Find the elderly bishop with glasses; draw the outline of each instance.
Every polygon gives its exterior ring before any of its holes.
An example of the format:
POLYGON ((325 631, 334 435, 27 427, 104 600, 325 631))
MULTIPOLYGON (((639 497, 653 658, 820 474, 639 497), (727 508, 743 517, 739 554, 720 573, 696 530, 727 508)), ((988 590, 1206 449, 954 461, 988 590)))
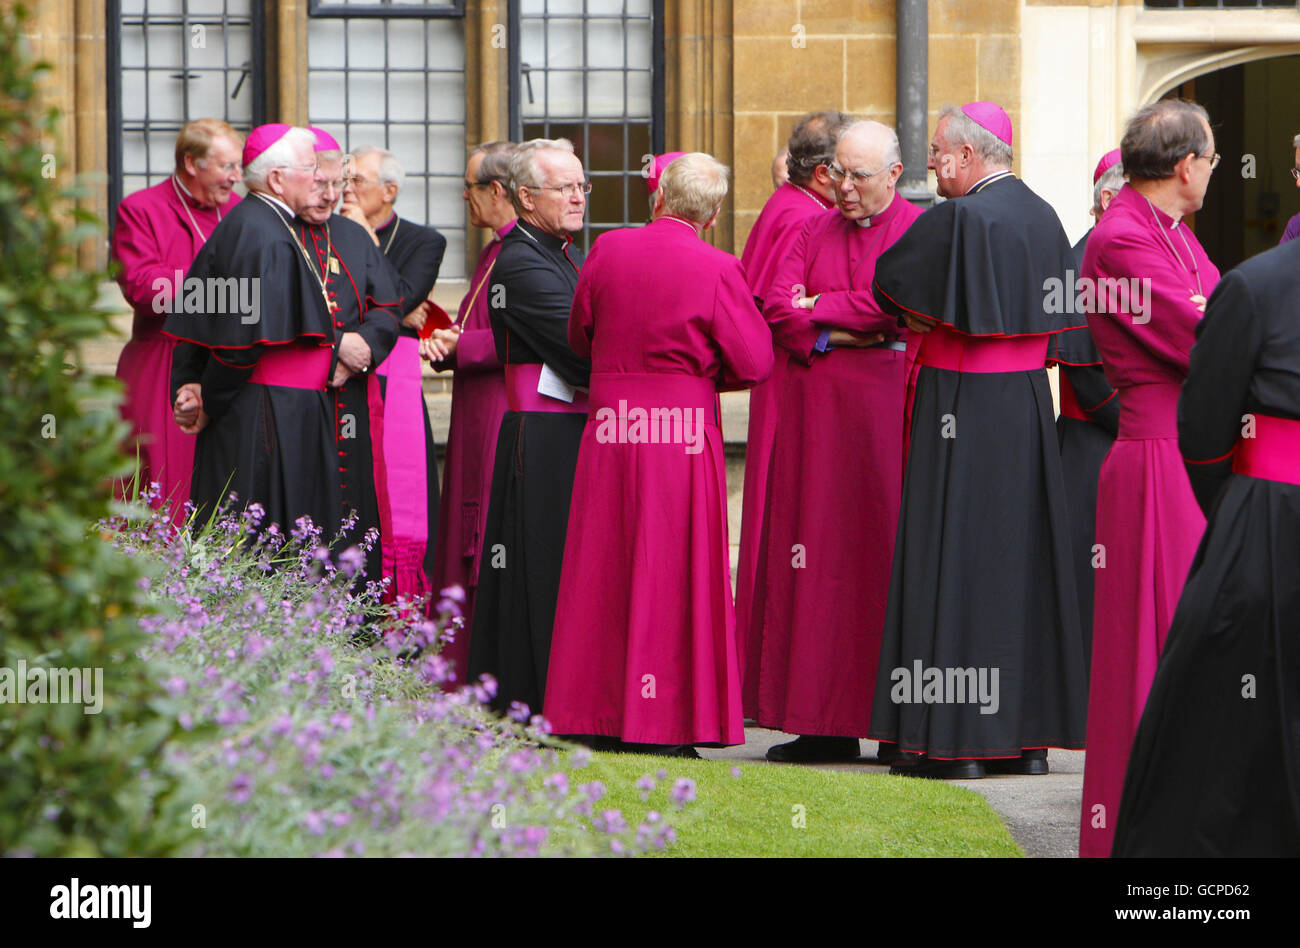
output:
POLYGON ((572 236, 582 230, 590 186, 570 141, 537 139, 521 144, 509 162, 509 190, 519 221, 505 236, 486 292, 497 356, 504 367, 508 407, 500 424, 467 669, 471 679, 490 673, 499 683, 493 707, 506 709, 516 702, 538 713, 542 708, 570 504, 580 443, 587 417, 591 361, 573 352, 568 335, 569 314, 584 257, 572 236))
POLYGON ((860 739, 868 734, 901 487, 905 336, 895 317, 884 312, 870 291, 877 260, 921 214, 894 187, 903 170, 897 135, 877 122, 856 122, 841 132, 828 172, 836 188, 837 210, 815 213, 802 225, 765 295, 765 316, 788 360, 777 410, 769 496, 798 499, 773 510, 764 522, 758 584, 766 588, 761 640, 757 720, 760 725, 799 735, 796 741, 769 748, 768 759, 783 761, 824 761, 857 759, 860 739), (826 471, 854 472, 852 477, 826 478, 826 471), (838 434, 827 438, 828 423, 838 434))

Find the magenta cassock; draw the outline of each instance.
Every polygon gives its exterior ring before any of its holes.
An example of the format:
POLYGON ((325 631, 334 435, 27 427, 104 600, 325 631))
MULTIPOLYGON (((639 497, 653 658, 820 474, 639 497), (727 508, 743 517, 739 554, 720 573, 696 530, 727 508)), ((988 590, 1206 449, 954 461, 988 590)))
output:
POLYGON ((754 303, 738 260, 702 242, 691 223, 663 216, 645 228, 614 231, 599 237, 583 268, 570 314, 569 339, 577 354, 593 357, 589 418, 581 440, 551 652, 544 712, 556 733, 613 736, 631 743, 736 745, 744 738, 727 535, 725 466, 716 392, 749 387, 769 374, 774 360, 770 332, 754 303), (681 426, 663 421, 680 409, 681 426), (660 420, 651 433, 641 414, 660 420))

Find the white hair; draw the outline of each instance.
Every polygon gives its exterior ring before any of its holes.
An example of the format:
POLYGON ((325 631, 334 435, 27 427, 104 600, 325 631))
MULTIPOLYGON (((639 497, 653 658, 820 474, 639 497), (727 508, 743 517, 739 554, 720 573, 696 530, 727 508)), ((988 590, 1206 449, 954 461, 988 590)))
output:
POLYGON ((379 155, 378 176, 378 183, 383 184, 391 183, 397 186, 399 193, 403 187, 405 180, 405 173, 403 167, 392 152, 377 146, 362 146, 351 151, 351 155, 354 160, 373 154, 379 155))
POLYGON ((243 169, 244 184, 250 189, 265 190, 268 175, 274 169, 294 166, 296 154, 303 145, 314 153, 316 137, 309 129, 301 127, 292 127, 278 140, 260 154, 243 169))
POLYGON ((509 194, 517 210, 521 212, 525 209, 520 202, 518 192, 521 187, 538 188, 543 186, 540 169, 537 164, 537 156, 544 151, 557 151, 575 154, 574 145, 567 139, 562 138, 554 140, 534 139, 523 142, 516 149, 510 160, 508 188, 509 194))
POLYGON ((1013 162, 1013 153, 1012 146, 999 138, 987 129, 973 120, 958 106, 947 106, 941 111, 940 120, 948 119, 945 134, 945 140, 950 149, 965 144, 970 145, 981 161, 987 165, 1002 169, 1009 169, 1013 162))
POLYGON ((844 127, 837 141, 841 141, 850 133, 860 131, 870 130, 878 135, 883 131, 887 136, 881 157, 887 162, 886 167, 891 167, 895 164, 902 164, 901 146, 896 131, 882 123, 870 120, 857 120, 844 127))
POLYGON ((1122 188, 1124 180, 1124 170, 1121 162, 1117 162, 1105 171, 1094 185, 1093 194, 1093 205, 1092 212, 1098 216, 1102 213, 1101 196, 1103 189, 1116 193, 1122 188))
POLYGON ((658 191, 663 194, 665 211, 704 226, 718 213, 727 194, 729 169, 707 153, 689 153, 673 160, 662 173, 658 191))

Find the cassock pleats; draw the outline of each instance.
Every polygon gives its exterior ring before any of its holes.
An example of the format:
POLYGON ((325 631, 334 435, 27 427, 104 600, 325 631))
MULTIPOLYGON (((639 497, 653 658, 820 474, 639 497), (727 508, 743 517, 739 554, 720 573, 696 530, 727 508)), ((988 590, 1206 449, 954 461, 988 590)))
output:
POLYGON ((1191 568, 1129 756, 1112 855, 1148 857, 1295 856, 1300 853, 1300 637, 1297 633, 1300 592, 1300 486, 1235 475, 1224 488, 1191 568))
POLYGON ((586 414, 507 412, 501 420, 469 653, 468 680, 472 681, 485 672, 495 675, 499 687, 492 707, 505 711, 513 700, 523 702, 536 714, 542 708, 574 475, 586 414))
POLYGON ((1083 747, 1087 684, 1075 594, 1051 395, 1045 371, 974 374, 922 367, 917 376, 910 445, 870 736, 940 759, 1019 756, 1028 747, 1083 747), (895 668, 911 674, 919 662, 920 669, 985 669, 987 682, 998 672, 997 712, 982 714, 979 701, 928 703, 913 691, 909 700, 892 701, 895 668))

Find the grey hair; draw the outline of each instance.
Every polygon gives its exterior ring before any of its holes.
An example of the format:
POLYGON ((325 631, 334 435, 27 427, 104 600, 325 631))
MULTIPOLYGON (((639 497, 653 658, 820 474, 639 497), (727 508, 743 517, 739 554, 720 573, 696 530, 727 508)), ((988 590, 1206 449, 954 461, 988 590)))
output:
POLYGON ((979 159, 987 165, 1001 169, 1009 169, 1013 162, 1013 150, 1011 145, 1003 141, 991 132, 970 118, 960 107, 950 105, 943 108, 939 120, 948 119, 945 134, 945 142, 951 149, 966 144, 970 145, 979 159))
POLYGON ((888 126, 872 120, 856 120, 844 127, 839 136, 840 141, 850 133, 858 130, 873 129, 884 129, 889 135, 882 156, 887 161, 887 167, 891 167, 895 164, 902 164, 901 146, 896 131, 888 126))
POLYGON ((1293 143, 1292 147, 1295 148, 1300 149, 1300 134, 1297 134, 1293 139, 1293 143))
POLYGON ((1093 186, 1093 205, 1092 210, 1093 214, 1098 215, 1102 214, 1101 197, 1103 189, 1118 193, 1124 183, 1124 170, 1121 162, 1117 162, 1105 171, 1093 186))
POLYGON ((295 160, 295 154, 301 146, 306 146, 313 154, 317 139, 314 133, 307 128, 295 126, 291 128, 277 141, 259 155, 243 169, 244 184, 251 189, 265 189, 267 178, 273 169, 293 166, 295 160))
POLYGON ((480 144, 471 151, 468 158, 472 159, 476 155, 483 155, 477 174, 478 184, 485 184, 496 181, 506 186, 509 180, 511 160, 518 149, 517 143, 508 141, 493 141, 480 144))
POLYGON ((790 181, 799 185, 806 185, 812 180, 817 166, 829 163, 833 158, 836 143, 843 129, 854 121, 848 114, 832 110, 807 114, 795 127, 788 141, 787 169, 790 181))
POLYGON ((405 182, 405 173, 403 167, 393 153, 377 146, 362 146, 353 150, 350 154, 354 160, 374 153, 380 156, 378 172, 378 180, 380 184, 390 183, 395 184, 400 192, 405 182))
POLYGON ((525 210, 519 198, 519 188, 526 187, 536 189, 542 187, 541 172, 537 165, 537 156, 541 151, 558 151, 576 154, 572 142, 564 138, 552 140, 538 138, 526 141, 518 145, 510 160, 508 180, 508 189, 511 200, 519 213, 525 210))
POLYGON ((696 152, 683 155, 673 160, 662 173, 658 190, 663 193, 665 211, 704 226, 718 213, 727 194, 729 169, 710 155, 696 152))

